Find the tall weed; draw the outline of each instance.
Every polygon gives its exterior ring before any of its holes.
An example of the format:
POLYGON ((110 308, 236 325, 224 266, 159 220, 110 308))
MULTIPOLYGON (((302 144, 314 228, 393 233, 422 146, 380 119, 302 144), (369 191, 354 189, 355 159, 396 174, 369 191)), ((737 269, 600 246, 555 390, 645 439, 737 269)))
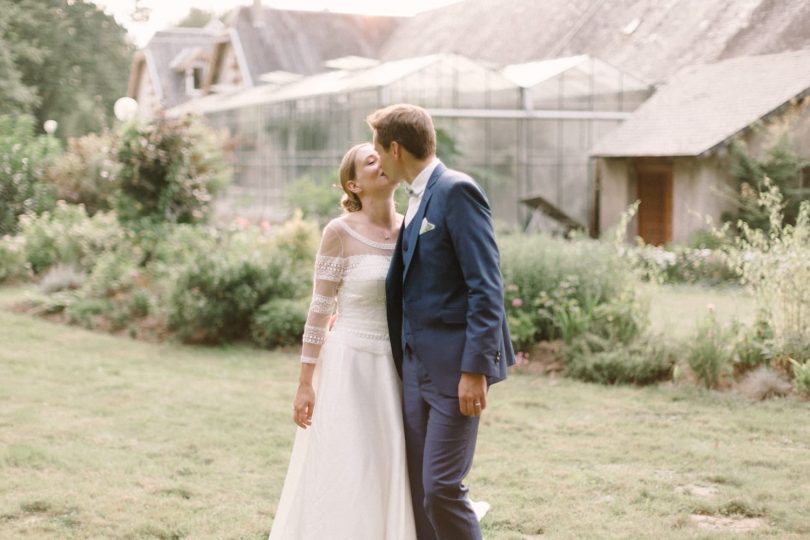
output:
POLYGON ((767 217, 767 225, 757 229, 740 219, 736 224, 737 236, 733 235, 732 224, 728 223, 722 228, 714 231, 719 237, 731 240, 724 249, 728 261, 742 277, 742 282, 753 294, 773 333, 773 357, 785 365, 787 358, 802 360, 810 359, 810 201, 804 200, 799 204, 793 225, 785 217, 786 203, 781 190, 766 176, 756 197, 756 205, 767 217))

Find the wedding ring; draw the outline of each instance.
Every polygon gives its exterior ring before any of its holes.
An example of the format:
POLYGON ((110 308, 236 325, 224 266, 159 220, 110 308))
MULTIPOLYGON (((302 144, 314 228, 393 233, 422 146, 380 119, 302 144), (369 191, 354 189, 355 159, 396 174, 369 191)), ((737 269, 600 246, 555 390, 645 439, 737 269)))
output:
POLYGON ((474 406, 479 407, 481 406, 481 403, 479 402, 474 402, 474 406))

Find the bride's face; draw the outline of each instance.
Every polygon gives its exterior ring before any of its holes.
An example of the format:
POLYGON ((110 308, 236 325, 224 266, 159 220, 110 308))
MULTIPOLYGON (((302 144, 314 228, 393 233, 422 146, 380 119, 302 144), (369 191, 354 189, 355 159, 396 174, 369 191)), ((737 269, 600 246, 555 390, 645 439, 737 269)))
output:
POLYGON ((356 178, 352 182, 362 191, 358 194, 364 193, 369 194, 382 191, 384 192, 393 191, 397 184, 386 176, 381 166, 379 155, 372 145, 367 145, 358 150, 355 160, 355 170, 356 178))
POLYGON ((373 133, 373 146, 380 158, 380 165, 386 172, 388 177, 395 178, 399 181, 402 180, 401 175, 397 169, 397 164, 392 151, 392 146, 386 151, 378 140, 376 129, 373 133))

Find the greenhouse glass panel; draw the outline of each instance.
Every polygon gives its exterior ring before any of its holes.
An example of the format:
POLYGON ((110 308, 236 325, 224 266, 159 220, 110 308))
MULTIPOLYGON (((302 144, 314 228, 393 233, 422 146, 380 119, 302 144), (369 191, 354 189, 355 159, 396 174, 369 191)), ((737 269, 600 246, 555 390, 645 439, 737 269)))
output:
POLYGON ((435 117, 440 157, 448 164, 474 176, 488 192, 496 219, 516 224, 527 217, 528 210, 519 200, 537 194, 586 225, 592 198, 590 147, 621 121, 596 118, 591 113, 632 111, 651 94, 647 84, 595 58, 576 56, 508 66, 501 71, 457 55, 434 55, 377 64, 351 71, 335 70, 307 77, 273 82, 227 95, 212 95, 196 100, 215 126, 227 127, 233 137, 236 180, 228 197, 238 201, 243 211, 282 220, 290 212, 285 197, 296 182, 334 184, 341 155, 353 144, 372 139, 365 117, 382 106, 404 102, 426 107, 435 117))

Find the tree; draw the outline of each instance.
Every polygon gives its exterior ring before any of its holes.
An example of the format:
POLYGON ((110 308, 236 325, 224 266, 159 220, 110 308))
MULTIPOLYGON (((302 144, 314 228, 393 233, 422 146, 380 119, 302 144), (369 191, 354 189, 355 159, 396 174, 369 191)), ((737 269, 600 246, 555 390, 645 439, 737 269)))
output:
POLYGON ((723 215, 723 220, 734 223, 741 220, 756 229, 769 229, 769 213, 759 202, 760 192, 764 188, 766 176, 771 182, 773 187, 779 191, 784 201, 784 218, 787 223, 792 224, 796 222, 801 202, 810 197, 810 189, 803 185, 803 171, 810 163, 798 156, 787 137, 782 137, 774 146, 769 149, 763 159, 757 160, 748 154, 745 146, 740 142, 733 144, 731 152, 733 160, 731 174, 737 181, 737 191, 735 198, 737 205, 736 213, 723 215))
POLYGON ((30 112, 36 119, 36 127, 41 130, 45 120, 53 119, 59 122, 59 135, 63 137, 78 135, 91 131, 98 131, 111 123, 112 106, 116 99, 125 94, 133 49, 126 39, 126 31, 114 19, 86 0, 0 0, 0 28, 4 42, 0 56, 0 97, 11 96, 12 112, 30 112))
POLYGON ((200 28, 204 27, 215 18, 214 13, 197 8, 192 7, 188 14, 177 24, 177 26, 184 27, 189 27, 200 28))
MULTIPOLYGON (((17 47, 16 50, 12 50, 9 38, 13 36, 11 31, 13 10, 8 9, 0 9, 0 114, 14 114, 30 111, 38 102, 35 90, 24 84, 22 80, 22 74, 16 64, 18 55, 27 53, 25 46, 17 47)), ((0 8, 5 8, 4 3, 0 3, 0 8)))

